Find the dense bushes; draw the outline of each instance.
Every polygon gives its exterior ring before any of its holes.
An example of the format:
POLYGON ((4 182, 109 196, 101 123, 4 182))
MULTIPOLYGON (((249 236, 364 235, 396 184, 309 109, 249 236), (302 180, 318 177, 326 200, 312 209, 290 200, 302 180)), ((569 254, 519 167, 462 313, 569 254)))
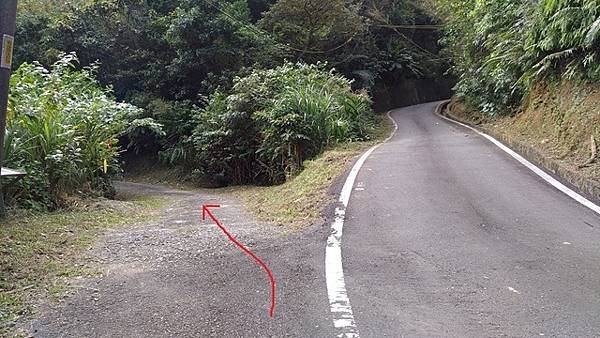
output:
POLYGON ((95 79, 95 67, 74 70, 78 59, 72 54, 64 56, 48 70, 39 64, 23 64, 11 77, 11 88, 5 145, 6 165, 25 169, 29 175, 13 189, 5 192, 9 201, 17 201, 28 207, 42 208, 59 206, 65 196, 74 193, 107 193, 112 187, 109 181, 110 174, 119 172, 117 136, 126 129, 128 122, 141 112, 132 105, 115 102, 109 89, 101 87, 95 79))
POLYGON ((159 142, 161 160, 169 164, 184 164, 199 175, 205 182, 213 185, 248 184, 279 184, 302 169, 303 162, 321 153, 327 146, 342 142, 368 139, 374 126, 374 118, 369 97, 366 93, 353 91, 349 80, 322 65, 286 64, 271 70, 256 70, 246 77, 235 79, 233 87, 226 93, 218 90, 211 96, 203 110, 188 102, 171 102, 140 96, 135 100, 147 108, 145 112, 135 106, 116 102, 110 90, 99 85, 95 78, 96 67, 78 69, 75 54, 64 56, 48 69, 37 63, 22 65, 12 77, 7 134, 5 148, 7 166, 26 169, 28 176, 17 185, 5 192, 8 200, 39 209, 60 207, 67 196, 75 194, 105 194, 111 192, 110 176, 119 172, 119 139, 129 142, 128 147, 141 149, 151 142, 159 142))
POLYGON ((144 113, 138 121, 150 121, 134 131, 124 134, 122 138, 129 151, 130 158, 158 155, 160 161, 168 165, 177 165, 182 164, 189 160, 189 148, 187 142, 197 123, 196 118, 199 113, 199 109, 193 102, 185 100, 181 101, 170 101, 161 99, 145 94, 139 94, 132 97, 132 104, 144 108, 144 113))
POLYGON ((336 0, 329 3, 310 0, 225 0, 221 1, 175 0, 77 0, 58 3, 53 0, 22 0, 17 20, 19 42, 15 50, 15 65, 26 62, 13 81, 17 87, 32 78, 36 81, 31 92, 15 89, 8 146, 10 166, 27 168, 30 174, 22 185, 20 201, 37 201, 42 205, 58 205, 62 195, 78 191, 96 191, 108 186, 108 178, 102 170, 105 158, 111 171, 118 171, 115 148, 107 150, 107 140, 120 141, 128 151, 122 159, 135 163, 142 155, 194 171, 205 180, 217 185, 254 183, 277 184, 299 171, 304 160, 314 157, 326 147, 337 142, 367 139, 373 124, 370 98, 358 89, 371 90, 407 78, 437 77, 444 62, 438 57, 437 32, 428 28, 437 23, 418 1, 390 0, 355 1, 336 0), (76 51, 82 63, 73 68, 73 60, 64 59, 46 71, 41 67, 50 65, 64 52, 76 51), (54 123, 50 130, 57 135, 37 135, 33 127, 54 123), (41 105, 40 114, 30 116, 23 107, 41 105), (32 142, 52 136, 47 150, 32 142), (335 65, 341 75, 325 70, 320 61, 335 65), (69 97, 68 102, 46 103, 47 97, 69 97), (115 104, 112 95, 135 106, 115 104), (284 63, 284 59, 295 60, 298 64, 284 63), (425 31, 412 25, 427 25, 425 31))
POLYGON ((19 2, 18 33, 20 43, 15 46, 16 63, 38 61, 44 64, 52 62, 59 51, 66 52, 76 51, 83 66, 100 60, 99 82, 113 86, 117 99, 129 101, 133 95, 140 92, 168 100, 196 100, 198 93, 209 94, 216 84, 230 84, 230 80, 241 68, 259 64, 271 64, 272 60, 280 60, 268 41, 259 38, 245 26, 251 24, 251 9, 246 0, 198 1, 194 0, 74 0, 63 2, 52 0, 23 0, 19 2))
POLYGON ((442 16, 447 18, 447 30, 446 44, 454 57, 456 74, 461 78, 456 90, 471 106, 478 108, 491 115, 512 113, 520 106, 523 96, 527 94, 535 80, 542 78, 555 79, 563 78, 596 81, 600 81, 600 0, 588 0, 496 1, 492 0, 478 1, 461 1, 445 0, 439 2, 442 16))
POLYGON ((204 178, 217 185, 255 183, 260 184, 276 184, 284 182, 288 176, 295 174, 301 169, 303 161, 317 155, 326 147, 337 142, 368 139, 373 125, 373 117, 368 94, 352 92, 350 81, 332 71, 326 71, 323 65, 311 65, 287 63, 272 70, 258 70, 243 78, 237 78, 230 94, 215 93, 201 115, 200 122, 193 135, 192 141, 196 151, 197 171, 204 178))

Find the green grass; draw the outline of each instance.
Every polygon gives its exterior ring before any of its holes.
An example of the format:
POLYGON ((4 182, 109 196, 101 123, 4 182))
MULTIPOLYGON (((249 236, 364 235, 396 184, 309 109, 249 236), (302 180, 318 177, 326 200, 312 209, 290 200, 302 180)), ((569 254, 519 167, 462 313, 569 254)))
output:
POLYGON ((92 246, 97 236, 105 230, 119 225, 137 222, 148 218, 152 211, 157 209, 166 203, 164 199, 132 196, 126 201, 113 201, 106 205, 102 203, 80 210, 62 211, 46 214, 24 214, 10 216, 0 221, 0 336, 15 334, 13 324, 22 317, 32 314, 32 305, 42 298, 58 299, 69 289, 63 281, 67 278, 90 275, 95 273, 94 269, 86 263, 83 252, 92 246))
POLYGON ((234 188, 230 191, 243 200, 248 210, 256 214, 259 219, 281 225, 291 225, 297 229, 318 222, 325 207, 335 200, 335 196, 331 194, 329 190, 335 179, 342 175, 352 159, 370 147, 389 136, 393 128, 391 121, 385 116, 378 116, 378 127, 375 133, 373 141, 367 142, 345 143, 327 150, 317 158, 304 163, 304 170, 295 177, 282 185, 269 187, 250 187, 234 188))

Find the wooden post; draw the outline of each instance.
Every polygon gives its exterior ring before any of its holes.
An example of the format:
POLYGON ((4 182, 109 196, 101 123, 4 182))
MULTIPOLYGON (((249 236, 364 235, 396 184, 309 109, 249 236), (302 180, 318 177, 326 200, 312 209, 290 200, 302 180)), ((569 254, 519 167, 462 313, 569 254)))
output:
MULTIPOLYGON (((0 143, 0 177, 1 175, 1 169, 4 158, 4 141, 6 129, 6 120, 8 99, 9 87, 9 81, 11 73, 12 60, 14 37, 16 29, 16 22, 17 0, 0 0, 0 54, 0 143)), ((1 180, 0 181, 0 217, 4 216, 6 212, 4 202, 4 198, 1 180)))

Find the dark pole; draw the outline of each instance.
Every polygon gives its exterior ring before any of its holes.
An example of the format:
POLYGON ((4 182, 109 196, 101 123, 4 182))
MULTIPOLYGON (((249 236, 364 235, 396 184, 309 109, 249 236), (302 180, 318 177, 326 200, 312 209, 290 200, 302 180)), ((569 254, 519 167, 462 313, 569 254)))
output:
MULTIPOLYGON (((1 169, 4 157, 4 144, 9 87, 9 81, 11 73, 12 58, 14 37, 16 29, 16 22, 17 0, 0 0, 0 34, 1 42, 0 47, 1 51, 0 58, 0 177, 1 175, 1 169)), ((5 212, 4 198, 1 180, 0 181, 0 217, 5 216, 5 212)))

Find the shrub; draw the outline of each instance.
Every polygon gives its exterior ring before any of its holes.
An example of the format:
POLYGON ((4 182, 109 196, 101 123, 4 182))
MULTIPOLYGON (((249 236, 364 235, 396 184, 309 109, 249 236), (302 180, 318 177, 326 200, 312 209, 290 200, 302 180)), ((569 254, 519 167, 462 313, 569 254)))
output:
POLYGON ((95 79, 96 66, 76 71, 77 59, 74 54, 64 55, 48 69, 37 63, 22 65, 11 78, 11 94, 7 124, 7 135, 5 141, 5 159, 8 166, 25 169, 28 175, 19 185, 16 190, 8 191, 7 199, 19 202, 23 206, 37 208, 52 208, 60 206, 64 196, 75 193, 111 193, 110 175, 120 172, 118 161, 118 135, 125 129, 128 120, 132 119, 140 113, 139 108, 128 104, 115 102, 110 89, 101 87, 95 79), (105 173, 105 160, 108 167, 105 173))
POLYGON ((235 110, 230 106, 232 98, 217 90, 213 95, 207 106, 201 114, 199 124, 193 133, 192 142, 196 152, 196 171, 207 184, 221 186, 229 184, 238 184, 253 182, 252 165, 255 161, 255 150, 257 146, 258 138, 254 123, 249 113, 235 110))
POLYGON ((338 142, 355 141, 368 139, 374 123, 370 99, 366 93, 356 93, 352 91, 350 81, 332 71, 325 71, 325 65, 286 64, 271 70, 256 70, 246 77, 236 79, 230 95, 216 91, 201 115, 200 122, 193 135, 192 141, 197 153, 198 172, 206 179, 218 185, 255 183, 260 184, 281 184, 290 176, 301 170, 303 161, 319 154, 328 146, 338 142))

